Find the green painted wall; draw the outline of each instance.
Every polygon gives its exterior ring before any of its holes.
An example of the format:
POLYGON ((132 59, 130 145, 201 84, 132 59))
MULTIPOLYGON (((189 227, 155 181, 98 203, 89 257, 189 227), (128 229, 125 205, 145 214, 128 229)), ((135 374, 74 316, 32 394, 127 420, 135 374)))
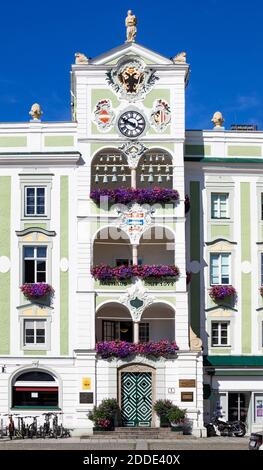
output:
POLYGON ((44 145, 47 147, 59 147, 74 146, 74 137, 72 136, 67 136, 63 135, 65 136, 45 136, 44 141, 44 145))
MULTIPOLYGON (((250 209, 250 184, 246 182, 242 182, 240 185, 240 200, 241 208, 240 206, 241 218, 241 261, 251 261, 251 232, 250 209)), ((242 321, 242 354, 251 353, 251 273, 241 273, 241 284, 242 288, 241 295, 242 321)))
MULTIPOLYGON (((0 176, 0 256, 5 256, 10 258, 10 226, 11 204, 11 176, 0 176)), ((10 353, 10 271, 6 273, 0 273, 0 291, 1 295, 0 300, 0 354, 4 355, 10 353)))
MULTIPOLYGON (((191 202, 190 219, 190 257, 191 261, 195 260, 200 262, 200 183, 197 181, 190 181, 190 198, 191 202)), ((190 286, 190 308, 191 326, 194 332, 200 337, 200 273, 192 274, 190 286)))
MULTIPOLYGON (((61 355, 67 355, 69 351, 69 328, 68 324, 69 320, 69 296, 68 291, 69 287, 68 272, 61 272, 60 275, 60 351, 61 355)), ((68 236, 69 226, 69 185, 68 176, 61 176, 60 179, 60 258, 64 257, 68 258, 69 251, 69 240, 68 236)))
POLYGON ((186 144, 185 147, 185 155, 207 156, 211 155, 211 146, 209 145, 202 145, 204 144, 198 145, 194 145, 186 144))
POLYGON ((221 225, 213 224, 215 225, 211 225, 211 238, 224 237, 230 237, 230 225, 221 225))
POLYGON ((27 137, 25 136, 1 136, 0 139, 0 147, 26 147, 27 145, 27 137))
POLYGON ((144 100, 144 103, 145 107, 152 108, 155 100, 159 99, 163 99, 167 101, 171 107, 170 98, 170 90, 168 89, 159 89, 155 88, 155 89, 149 92, 144 100))
POLYGON ((228 146, 227 151, 227 155, 232 156, 243 156, 247 157, 248 156, 252 156, 250 157, 256 156, 260 157, 262 154, 261 150, 261 146, 228 146))

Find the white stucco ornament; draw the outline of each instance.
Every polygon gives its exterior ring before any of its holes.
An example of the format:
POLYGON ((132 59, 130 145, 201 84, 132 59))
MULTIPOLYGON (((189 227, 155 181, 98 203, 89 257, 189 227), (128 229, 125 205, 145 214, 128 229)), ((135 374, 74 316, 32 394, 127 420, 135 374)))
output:
POLYGON ((118 217, 119 217, 116 221, 116 225, 128 235, 130 239, 132 244, 138 244, 142 233, 151 226, 152 220, 152 216, 155 211, 150 206, 146 205, 141 205, 137 203, 133 203, 129 209, 125 206, 124 210, 121 207, 116 209, 118 217))
POLYGON ((60 261, 60 270, 63 272, 67 272, 69 267, 69 263, 67 258, 62 258, 60 261))
POLYGON ((2 273, 6 273, 10 270, 10 266, 11 266, 10 260, 9 258, 5 256, 1 256, 0 259, 0 272, 2 273))
POLYGON ((140 321, 142 314, 146 307, 150 305, 155 301, 155 297, 148 294, 145 290, 143 284, 141 280, 137 280, 135 284, 134 284, 128 289, 126 294, 120 296, 119 301, 126 306, 129 310, 131 314, 133 321, 140 321))
POLYGON ((252 267, 250 262, 248 261, 243 261, 241 265, 241 270, 243 273, 247 273, 246 274, 251 272, 252 271, 252 267))

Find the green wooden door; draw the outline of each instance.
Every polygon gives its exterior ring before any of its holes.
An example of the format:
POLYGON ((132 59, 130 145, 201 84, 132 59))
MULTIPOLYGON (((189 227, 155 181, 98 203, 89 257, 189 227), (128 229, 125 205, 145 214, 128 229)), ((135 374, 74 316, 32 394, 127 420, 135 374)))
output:
POLYGON ((122 421, 124 426, 151 426, 152 412, 152 374, 149 372, 127 372, 121 374, 121 407, 122 421))

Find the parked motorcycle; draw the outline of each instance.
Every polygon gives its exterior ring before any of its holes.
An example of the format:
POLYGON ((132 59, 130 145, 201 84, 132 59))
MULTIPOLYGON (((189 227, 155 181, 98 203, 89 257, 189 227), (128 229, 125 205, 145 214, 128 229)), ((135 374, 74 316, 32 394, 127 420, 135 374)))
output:
POLYGON ((246 433, 246 424, 241 421, 234 421, 232 422, 228 421, 224 421, 220 419, 217 417, 213 417, 210 422, 206 427, 207 429, 207 433, 208 437, 219 435, 233 437, 231 436, 239 437, 243 437, 246 433))

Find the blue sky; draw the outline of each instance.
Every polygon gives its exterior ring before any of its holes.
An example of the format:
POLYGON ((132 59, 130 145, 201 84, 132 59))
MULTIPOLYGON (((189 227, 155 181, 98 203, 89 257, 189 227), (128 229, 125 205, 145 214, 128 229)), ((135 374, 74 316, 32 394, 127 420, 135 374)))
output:
POLYGON ((0 121, 28 121, 30 105, 36 101, 40 103, 44 111, 43 120, 51 121, 70 120, 69 70, 76 51, 84 52, 88 57, 93 57, 124 42, 125 38, 124 20, 128 9, 132 9, 138 18, 137 42, 170 57, 183 50, 187 51, 187 60, 190 64, 191 72, 186 97, 186 127, 192 129, 211 128, 211 116, 215 110, 220 110, 224 113, 226 129, 233 123, 255 123, 263 130, 263 0, 160 0, 106 0, 95 1, 83 0, 75 0, 71 2, 59 0, 47 0, 43 2, 28 0, 11 0, 1 3, 0 52, 1 61, 0 74, 0 121))

